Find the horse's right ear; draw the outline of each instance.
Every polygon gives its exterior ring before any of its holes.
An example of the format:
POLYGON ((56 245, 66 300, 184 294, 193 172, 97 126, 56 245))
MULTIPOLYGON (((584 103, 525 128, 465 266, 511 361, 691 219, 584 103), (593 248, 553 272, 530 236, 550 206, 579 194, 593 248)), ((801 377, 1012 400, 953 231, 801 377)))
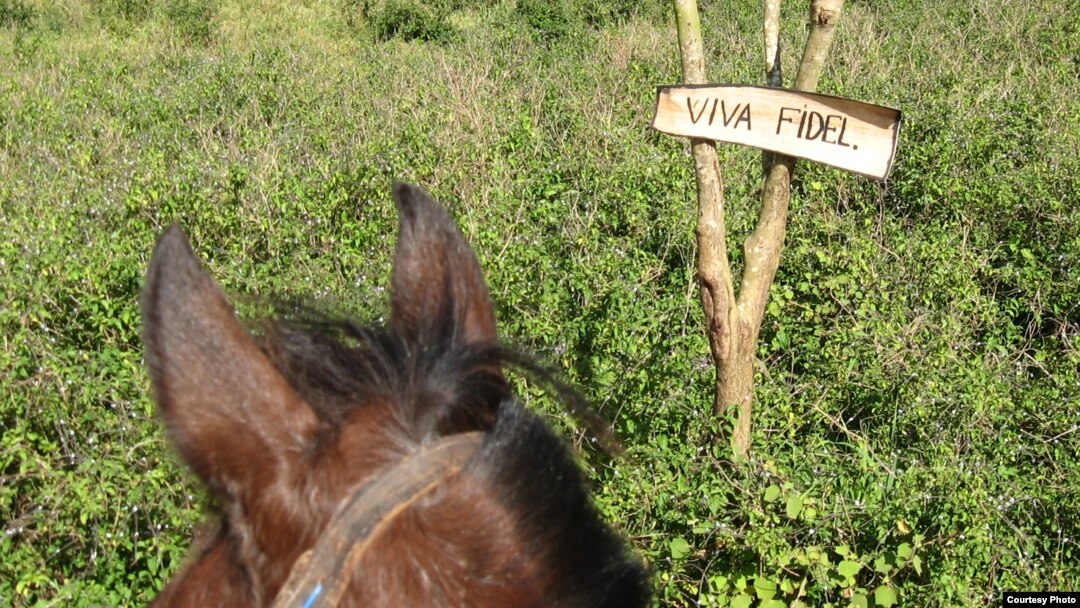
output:
POLYGON ((154 251, 142 295, 143 339, 158 411, 183 459, 218 495, 240 499, 245 490, 253 491, 256 479, 263 485, 291 469, 291 463, 316 431, 318 421, 312 409, 299 396, 236 320, 234 310, 192 252, 185 234, 174 225, 163 234, 154 251))
POLYGON ((444 207, 419 187, 398 183, 393 190, 400 222, 392 280, 392 322, 396 330, 411 342, 426 346, 436 343, 462 345, 497 342, 495 314, 487 286, 475 254, 444 207))

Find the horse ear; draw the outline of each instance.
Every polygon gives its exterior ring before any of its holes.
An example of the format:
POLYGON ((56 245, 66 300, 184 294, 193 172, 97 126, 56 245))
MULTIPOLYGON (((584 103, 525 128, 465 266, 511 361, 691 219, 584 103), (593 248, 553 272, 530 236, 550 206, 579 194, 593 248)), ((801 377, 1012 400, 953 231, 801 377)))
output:
POLYGON ((282 472, 316 430, 317 419, 313 411, 297 394, 236 320, 233 308, 208 274, 204 271, 180 228, 172 227, 163 234, 155 249, 142 295, 143 335, 147 362, 159 412, 172 439, 184 460, 218 494, 237 499, 236 492, 254 491, 257 479, 266 484, 282 472))
POLYGON ((396 330, 409 340, 424 345, 494 343, 497 338, 495 316, 489 293, 476 256, 445 209, 420 188, 400 183, 393 187, 400 223, 392 283, 392 322, 396 330))

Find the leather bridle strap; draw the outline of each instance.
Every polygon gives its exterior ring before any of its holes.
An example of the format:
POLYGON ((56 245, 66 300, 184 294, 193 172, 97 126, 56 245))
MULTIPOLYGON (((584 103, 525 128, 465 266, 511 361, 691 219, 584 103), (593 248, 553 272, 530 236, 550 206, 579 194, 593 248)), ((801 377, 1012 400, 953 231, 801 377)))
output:
POLYGON ((286 582, 273 603, 273 608, 328 608, 337 605, 348 587, 353 572, 371 543, 387 525, 416 502, 433 491, 442 482, 457 473, 482 442, 483 432, 470 432, 446 437, 420 448, 416 453, 384 472, 353 495, 340 506, 313 548, 303 554, 294 565, 286 582))

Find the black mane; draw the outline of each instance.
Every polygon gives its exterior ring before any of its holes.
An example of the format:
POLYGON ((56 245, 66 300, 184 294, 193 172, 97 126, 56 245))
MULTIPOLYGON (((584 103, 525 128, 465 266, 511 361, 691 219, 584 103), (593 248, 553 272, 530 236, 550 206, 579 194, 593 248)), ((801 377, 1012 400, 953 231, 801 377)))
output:
POLYGON ((493 343, 456 345, 440 340, 422 349, 410 348, 409 340, 388 327, 360 324, 346 317, 332 315, 310 305, 290 302, 276 304, 277 317, 265 324, 262 348, 295 388, 313 406, 324 421, 336 425, 357 403, 373 397, 398 401, 402 417, 419 440, 432 433, 439 435, 490 429, 500 402, 514 397, 501 373, 492 370, 511 369, 535 382, 555 397, 587 430, 609 456, 621 454, 621 447, 608 422, 595 412, 581 393, 560 378, 559 372, 538 362, 533 356, 516 349, 493 343))
POLYGON ((360 325, 350 320, 336 318, 307 308, 297 317, 281 317, 269 324, 262 347, 293 386, 325 421, 336 425, 357 404, 376 398, 395 401, 402 421, 418 441, 428 436, 490 429, 500 402, 510 397, 510 391, 504 379, 491 371, 501 369, 507 359, 519 357, 496 345, 484 344, 458 345, 436 344, 423 349, 415 348, 391 328, 360 325))

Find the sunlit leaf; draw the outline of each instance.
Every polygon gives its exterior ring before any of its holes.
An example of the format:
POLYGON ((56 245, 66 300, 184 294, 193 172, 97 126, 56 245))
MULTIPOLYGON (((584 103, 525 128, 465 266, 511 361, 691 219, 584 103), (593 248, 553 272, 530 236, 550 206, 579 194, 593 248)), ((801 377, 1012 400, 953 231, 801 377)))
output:
POLYGON ((688 541, 681 537, 676 537, 670 541, 669 548, 674 559, 680 559, 688 555, 691 551, 691 547, 688 541))
POLYGON ((844 560, 839 563, 836 570, 843 576, 848 578, 852 578, 856 576, 863 566, 860 563, 848 560, 844 560))
POLYGON ((777 587, 775 582, 770 579, 763 577, 758 577, 755 581, 754 586, 755 592, 758 598, 764 600, 771 599, 776 596, 777 587))
POLYGON ((786 513, 789 519, 796 519, 802 510, 804 502, 802 497, 798 495, 793 495, 788 498, 786 506, 786 513))
POLYGON ((888 586, 882 585, 875 589, 874 594, 874 601, 878 606, 887 607, 891 606, 897 602, 898 600, 895 590, 888 586))

